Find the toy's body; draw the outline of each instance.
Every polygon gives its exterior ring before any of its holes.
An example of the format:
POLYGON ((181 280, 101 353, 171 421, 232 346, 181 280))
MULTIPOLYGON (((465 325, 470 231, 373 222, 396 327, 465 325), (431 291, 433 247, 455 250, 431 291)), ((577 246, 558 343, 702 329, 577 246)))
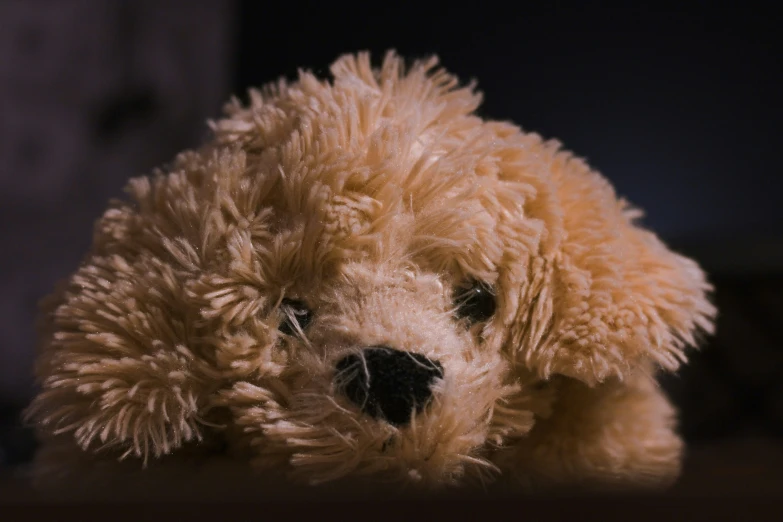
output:
POLYGON ((304 73, 296 83, 253 94, 249 108, 231 104, 227 118, 214 124, 215 139, 201 150, 181 155, 164 175, 131 181, 133 204, 117 202, 97 224, 93 249, 81 268, 50 302, 46 337, 37 369, 43 388, 30 410, 45 443, 36 466, 48 478, 92 467, 75 461, 112 463, 125 455, 117 470, 168 465, 179 470, 177 460, 230 459, 269 477, 281 472, 295 481, 322 482, 365 475, 426 485, 460 484, 499 479, 520 483, 667 484, 678 474, 681 450, 673 411, 654 381, 655 368, 676 369, 697 330, 710 330, 714 310, 704 297, 709 288, 698 265, 667 250, 653 235, 632 224, 636 213, 616 198, 608 182, 554 144, 505 123, 483 121, 472 114, 480 97, 428 61, 402 73, 400 60, 391 54, 377 72, 364 55, 339 59, 331 85, 304 73))

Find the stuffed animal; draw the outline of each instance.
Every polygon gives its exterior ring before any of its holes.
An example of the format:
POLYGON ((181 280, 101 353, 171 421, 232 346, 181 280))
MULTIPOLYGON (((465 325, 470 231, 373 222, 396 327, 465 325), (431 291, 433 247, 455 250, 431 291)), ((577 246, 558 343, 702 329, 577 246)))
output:
POLYGON ((77 271, 45 302, 43 341, 36 368, 41 389, 27 412, 43 442, 33 469, 39 479, 73 484, 102 469, 100 482, 128 474, 150 480, 156 470, 170 470, 162 489, 218 462, 213 478, 249 472, 246 488, 278 476, 297 485, 356 479, 429 488, 497 482, 525 487, 564 485, 667 486, 678 476, 683 448, 674 411, 655 381, 657 370, 673 371, 686 361, 684 350, 711 329, 715 311, 708 299, 710 287, 697 263, 673 252, 635 221, 641 213, 617 196, 606 179, 553 142, 506 122, 483 120, 474 113, 481 101, 474 84, 462 85, 432 59, 406 64, 392 52, 374 69, 367 53, 340 57, 331 67, 332 79, 322 80, 308 72, 249 93, 249 103, 229 102, 224 118, 211 123, 212 137, 201 149, 185 152, 154 175, 129 181, 129 201, 114 201, 96 224, 92 248, 77 271))

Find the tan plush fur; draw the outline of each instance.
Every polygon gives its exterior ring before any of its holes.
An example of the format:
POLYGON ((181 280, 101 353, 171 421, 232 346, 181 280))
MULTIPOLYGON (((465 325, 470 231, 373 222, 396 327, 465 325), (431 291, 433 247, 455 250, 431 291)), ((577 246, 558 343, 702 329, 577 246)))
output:
MULTIPOLYGON (((481 101, 473 85, 462 86, 432 59, 404 68, 402 60, 392 53, 374 70, 367 54, 340 57, 331 68, 331 82, 301 71, 298 80, 252 91, 249 104, 229 103, 225 118, 212 123, 214 138, 201 149, 184 153, 161 172, 129 182, 130 201, 115 201, 96 225, 93 248, 79 269, 46 304, 44 341, 37 368, 41 390, 28 411, 44 442, 35 467, 42 481, 84 476, 106 469, 102 480, 165 469, 184 480, 186 468, 217 460, 222 469, 255 470, 257 479, 284 475, 295 483, 319 483, 359 477, 431 487, 509 480, 527 486, 555 484, 662 485, 677 477, 682 449, 672 409, 653 379, 657 369, 677 370, 698 331, 710 332, 715 311, 704 295, 711 289, 697 264, 668 250, 653 234, 634 225, 638 212, 617 197, 608 181, 554 143, 507 123, 483 120, 473 113, 481 101), (403 428, 364 415, 341 394, 334 363, 346 354, 376 344, 425 355, 443 364, 443 378, 435 380, 432 403, 403 428), (498 309, 489 320, 472 325, 455 318, 455 294, 470 279, 493 286, 498 309), (280 332, 284 298, 299 298, 314 312, 311 325, 287 335, 280 332)), ((252 490, 253 478, 241 482, 252 490)))

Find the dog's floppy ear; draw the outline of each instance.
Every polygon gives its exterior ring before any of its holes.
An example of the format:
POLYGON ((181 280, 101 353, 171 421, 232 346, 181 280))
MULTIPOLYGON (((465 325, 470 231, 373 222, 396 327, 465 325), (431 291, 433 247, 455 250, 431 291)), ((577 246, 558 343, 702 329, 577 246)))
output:
POLYGON ((129 188, 137 204, 116 202, 97 223, 92 250, 78 269, 44 304, 42 319, 42 344, 35 369, 40 390, 25 414, 43 439, 72 436, 84 450, 112 449, 126 455, 144 458, 170 453, 190 440, 199 438, 203 414, 218 377, 193 332, 201 309, 189 301, 187 287, 188 273, 197 274, 201 257, 211 255, 210 239, 198 240, 205 211, 195 202, 194 187, 183 174, 133 179, 129 188))
POLYGON ((685 359, 684 348, 697 344, 696 336, 700 331, 711 333, 716 310, 706 296, 712 290, 703 272, 695 262, 670 250, 652 233, 638 226, 635 221, 641 214, 617 198, 611 185, 582 161, 560 152, 555 160, 552 181, 561 220, 550 236, 557 237, 557 245, 543 260, 535 301, 522 319, 533 323, 526 331, 536 332, 533 341, 520 349, 526 364, 545 378, 555 374, 565 375, 593 385, 611 377, 623 378, 643 364, 653 362, 668 370, 676 370, 685 359))

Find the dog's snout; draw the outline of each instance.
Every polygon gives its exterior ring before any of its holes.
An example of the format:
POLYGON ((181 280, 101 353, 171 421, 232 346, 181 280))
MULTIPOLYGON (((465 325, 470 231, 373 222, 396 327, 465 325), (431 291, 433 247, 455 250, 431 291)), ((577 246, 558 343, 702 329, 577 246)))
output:
POLYGON ((432 397, 432 385, 436 378, 443 378, 443 368, 441 364, 422 355, 398 350, 383 346, 366 347, 359 353, 347 355, 336 363, 336 384, 345 396, 373 418, 384 419, 390 423, 399 426, 407 424, 413 416, 424 408, 432 397))

